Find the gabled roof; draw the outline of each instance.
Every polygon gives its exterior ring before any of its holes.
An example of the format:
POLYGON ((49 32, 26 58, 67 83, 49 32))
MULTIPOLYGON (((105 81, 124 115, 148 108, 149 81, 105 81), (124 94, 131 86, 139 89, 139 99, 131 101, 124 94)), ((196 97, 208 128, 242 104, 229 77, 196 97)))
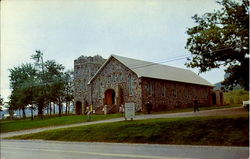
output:
POLYGON ((113 57, 114 58, 116 59, 131 70, 132 71, 139 77, 144 77, 158 79, 188 83, 202 85, 209 86, 213 87, 213 85, 195 73, 189 70, 170 66, 140 60, 124 57, 116 55, 111 55, 90 80, 89 85, 92 81, 113 57))

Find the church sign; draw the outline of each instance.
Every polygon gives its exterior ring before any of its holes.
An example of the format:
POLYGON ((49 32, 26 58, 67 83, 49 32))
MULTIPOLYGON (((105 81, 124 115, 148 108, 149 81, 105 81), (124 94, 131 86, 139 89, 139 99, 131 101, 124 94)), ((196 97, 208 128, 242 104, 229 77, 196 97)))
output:
POLYGON ((125 103, 125 120, 129 119, 133 120, 135 117, 135 103, 125 103))

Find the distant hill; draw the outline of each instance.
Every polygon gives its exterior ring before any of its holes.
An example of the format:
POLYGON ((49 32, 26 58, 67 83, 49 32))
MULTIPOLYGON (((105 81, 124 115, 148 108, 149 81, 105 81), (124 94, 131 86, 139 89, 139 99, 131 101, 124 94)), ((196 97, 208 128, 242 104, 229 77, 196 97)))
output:
MULTIPOLYGON (((214 90, 222 90, 220 89, 225 88, 225 85, 222 84, 223 81, 219 82, 214 84, 214 87, 215 85, 214 90)), ((239 85, 238 85, 234 87, 233 90, 244 89, 239 85)), ((225 73, 224 78, 225 79, 229 77, 231 75, 229 73, 225 73)), ((228 91, 227 88, 226 91, 228 91)))
MULTIPOLYGON (((223 81, 219 82, 214 84, 215 88, 214 86, 213 90, 222 90, 220 89, 225 88, 225 85, 222 84, 223 81)), ((236 86, 232 89, 235 90, 241 89, 243 88, 239 85, 236 86)), ((226 88, 226 90, 227 90, 227 89, 226 88)))

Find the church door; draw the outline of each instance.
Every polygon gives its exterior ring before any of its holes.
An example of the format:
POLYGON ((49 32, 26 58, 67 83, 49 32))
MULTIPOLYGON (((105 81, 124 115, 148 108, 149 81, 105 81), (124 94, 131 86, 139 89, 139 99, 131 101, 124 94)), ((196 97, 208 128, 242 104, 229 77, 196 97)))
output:
POLYGON ((112 89, 108 89, 105 93, 105 99, 106 103, 105 104, 109 105, 113 105, 115 102, 115 91, 112 89))

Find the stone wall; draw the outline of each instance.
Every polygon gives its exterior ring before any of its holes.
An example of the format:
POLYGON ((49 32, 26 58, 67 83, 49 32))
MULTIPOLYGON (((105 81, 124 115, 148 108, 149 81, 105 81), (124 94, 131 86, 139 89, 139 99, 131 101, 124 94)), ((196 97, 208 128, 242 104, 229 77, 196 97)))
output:
POLYGON ((97 55, 93 57, 89 56, 80 56, 78 59, 74 60, 74 96, 75 106, 77 101, 80 102, 81 102, 83 108, 81 109, 83 114, 85 105, 91 102, 90 95, 90 88, 88 85, 89 80, 90 80, 97 71, 105 61, 101 56, 97 55))
POLYGON ((104 105, 105 103, 105 92, 109 89, 111 89, 115 91, 115 104, 117 108, 118 109, 120 105, 129 102, 134 102, 136 105, 136 110, 141 109, 141 92, 140 79, 138 79, 137 75, 117 60, 115 58, 111 58, 111 59, 103 69, 96 77, 91 83, 93 92, 92 93, 93 105, 95 109, 104 105))
POLYGON ((193 100, 198 99, 201 106, 207 106, 211 105, 211 87, 204 86, 192 84, 170 81, 156 79, 146 78, 142 78, 142 97, 143 111, 145 111, 145 105, 148 101, 152 102, 153 106, 153 111, 157 111, 173 109, 180 108, 193 107, 193 100))

